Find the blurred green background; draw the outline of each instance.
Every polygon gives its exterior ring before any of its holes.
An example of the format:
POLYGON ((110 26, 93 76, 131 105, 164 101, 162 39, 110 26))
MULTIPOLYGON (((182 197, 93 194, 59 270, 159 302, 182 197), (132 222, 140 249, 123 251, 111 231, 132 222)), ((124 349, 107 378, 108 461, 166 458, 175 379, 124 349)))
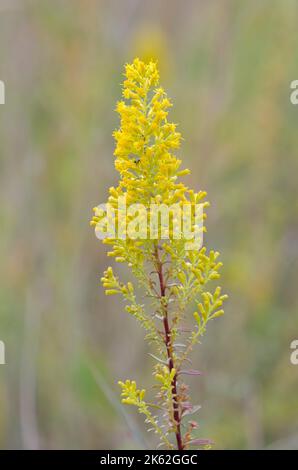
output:
POLYGON ((119 125, 114 105, 120 97, 123 65, 135 57, 159 59, 161 82, 174 102, 171 118, 177 122, 185 140, 179 155, 193 173, 184 180, 193 188, 207 190, 210 203, 206 245, 221 250, 224 266, 222 284, 229 297, 225 316, 210 326, 202 344, 194 354, 194 363, 205 375, 192 381, 193 402, 201 404, 199 436, 214 439, 218 448, 298 448, 298 367, 290 364, 290 342, 298 337, 298 264, 297 245, 298 237, 297 138, 298 108, 290 103, 290 82, 298 78, 298 2, 294 0, 150 0, 31 0, 0 0, 0 79, 6 83, 6 104, 0 107, 0 256, 0 339, 5 342, 7 366, 0 366, 0 448, 106 448, 115 449, 153 447, 154 440, 132 409, 120 407, 117 380, 129 377, 146 386, 151 382, 151 359, 140 328, 123 310, 123 306, 117 298, 105 297, 99 281, 102 272, 110 262, 89 224, 92 207, 106 200, 108 187, 116 184, 117 175, 114 169, 112 131, 119 125))

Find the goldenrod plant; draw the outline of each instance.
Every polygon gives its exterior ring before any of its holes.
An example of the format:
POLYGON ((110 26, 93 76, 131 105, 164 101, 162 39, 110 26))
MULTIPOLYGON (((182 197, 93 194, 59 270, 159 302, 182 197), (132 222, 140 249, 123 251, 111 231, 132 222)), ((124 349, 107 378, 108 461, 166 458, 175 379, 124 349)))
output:
POLYGON ((188 387, 183 380, 184 375, 200 375, 199 371, 189 368, 190 355, 206 330, 207 323, 223 314, 222 305, 227 296, 221 294, 221 288, 215 285, 213 289, 207 290, 210 281, 218 280, 222 263, 218 261, 219 253, 215 251, 208 252, 202 242, 206 215, 204 210, 208 205, 205 191, 194 192, 179 180, 190 171, 180 169, 181 161, 173 153, 180 147, 181 135, 176 129, 176 125, 168 121, 168 110, 172 105, 165 92, 159 85, 159 74, 155 62, 145 63, 136 58, 132 64, 126 64, 123 88, 123 100, 116 105, 121 119, 120 128, 113 133, 116 141, 115 158, 115 167, 120 176, 119 185, 109 189, 108 207, 105 211, 101 205, 93 209, 95 213, 91 223, 100 239, 112 247, 108 255, 115 258, 116 262, 127 264, 136 282, 122 283, 111 267, 107 268, 101 280, 107 295, 121 294, 126 304, 126 311, 135 318, 146 331, 146 338, 152 350, 154 384, 152 388, 153 399, 147 399, 148 393, 132 380, 120 380, 122 403, 136 407, 144 416, 149 428, 154 431, 166 448, 180 450, 209 445, 210 441, 206 439, 199 439, 196 433, 197 424, 191 416, 198 411, 199 406, 191 404, 188 387), (165 207, 169 208, 167 225, 159 212, 165 207), (190 234, 184 230, 187 223, 186 213, 189 217, 190 234), (152 215, 152 206, 158 212, 157 217, 152 215), (110 230, 117 225, 117 234, 110 230))

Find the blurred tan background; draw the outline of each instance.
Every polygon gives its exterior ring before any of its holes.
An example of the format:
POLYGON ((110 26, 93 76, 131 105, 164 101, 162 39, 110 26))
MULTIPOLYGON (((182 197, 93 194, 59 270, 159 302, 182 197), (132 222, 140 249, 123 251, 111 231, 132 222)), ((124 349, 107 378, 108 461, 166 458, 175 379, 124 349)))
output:
POLYGON ((171 117, 179 126, 185 140, 179 154, 193 173, 185 181, 196 189, 206 189, 212 205, 209 211, 206 245, 220 250, 225 265, 221 282, 229 296, 225 316, 210 326, 203 342, 196 352, 193 362, 205 375, 192 381, 193 402, 201 404, 199 436, 214 439, 218 448, 298 448, 298 367, 290 364, 290 342, 298 337, 297 254, 298 229, 297 148, 298 108, 290 104, 290 82, 298 77, 298 4, 296 0, 149 0, 22 0, 0 0, 0 79, 6 83, 6 104, 0 107, 0 256, 0 339, 5 342, 7 366, 0 366, 0 448, 106 448, 115 449, 152 447, 154 442, 133 410, 119 405, 117 380, 130 377, 145 385, 150 384, 152 360, 143 341, 143 332, 125 312, 119 299, 104 296, 99 279, 110 260, 105 257, 106 249, 95 237, 88 224, 93 206, 106 200, 108 187, 116 184, 117 175, 114 169, 112 131, 119 125, 114 105, 120 97, 123 65, 135 57, 159 59, 161 82, 174 102, 171 117))

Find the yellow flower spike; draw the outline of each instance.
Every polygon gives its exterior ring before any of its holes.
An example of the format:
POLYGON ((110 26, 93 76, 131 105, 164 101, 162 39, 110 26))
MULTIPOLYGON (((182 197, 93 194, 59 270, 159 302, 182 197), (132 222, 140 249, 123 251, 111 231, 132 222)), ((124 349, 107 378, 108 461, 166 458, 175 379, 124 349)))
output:
MULTIPOLYGON (((147 224, 151 220, 149 212, 151 204, 168 205, 176 204, 181 211, 185 206, 189 212, 192 231, 200 241, 206 228, 203 222, 207 217, 205 210, 209 205, 205 191, 196 192, 182 183, 180 179, 189 174, 190 170, 181 168, 181 161, 173 154, 180 146, 182 138, 175 123, 169 122, 169 111, 173 104, 159 84, 159 76, 156 62, 144 63, 137 57, 132 63, 125 66, 122 99, 115 105, 120 117, 120 127, 112 133, 116 141, 114 166, 119 175, 118 187, 112 186, 109 191, 108 202, 116 215, 107 214, 107 221, 111 226, 114 221, 119 232, 103 239, 103 243, 111 245, 108 255, 120 263, 127 263, 137 284, 131 282, 123 283, 115 276, 111 267, 107 268, 101 281, 107 295, 121 294, 126 303, 125 310, 139 322, 146 331, 146 340, 157 349, 154 371, 157 404, 144 402, 145 389, 139 389, 135 381, 119 381, 122 404, 135 406, 168 449, 187 449, 192 439, 189 432, 184 432, 182 406, 183 400, 189 402, 190 398, 183 383, 180 371, 184 369, 194 346, 205 332, 208 321, 223 315, 222 305, 227 296, 221 294, 220 287, 211 292, 206 291, 206 285, 214 279, 218 279, 222 263, 217 260, 219 253, 214 251, 207 252, 206 247, 192 249, 188 247, 186 237, 175 238, 179 218, 176 214, 172 214, 166 237, 161 230, 168 227, 164 221, 157 219, 157 237, 152 239, 147 224), (187 318, 187 307, 194 303, 198 306, 192 317, 192 328, 189 335, 180 337, 183 323, 187 318), (135 214, 126 209, 135 204, 141 204, 145 209, 135 223, 135 214), (201 204, 203 211, 198 220, 194 210, 196 204, 201 204), (136 301, 140 291, 141 296, 151 300, 144 305, 136 301), (161 408, 163 412, 154 417, 150 407, 161 408), (132 226, 139 236, 130 235, 132 226), (125 199, 124 207, 118 203, 125 199), (140 228, 144 226, 145 230, 140 234, 140 228)), ((104 212, 95 206, 90 224, 95 228, 97 237, 104 212)))

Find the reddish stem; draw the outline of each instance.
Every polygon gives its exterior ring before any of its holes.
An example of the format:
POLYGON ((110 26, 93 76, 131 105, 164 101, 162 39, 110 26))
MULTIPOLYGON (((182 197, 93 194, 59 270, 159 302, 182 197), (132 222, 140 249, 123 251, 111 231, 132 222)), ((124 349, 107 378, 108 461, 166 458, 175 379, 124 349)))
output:
MULTIPOLYGON (((172 381, 173 414, 176 428, 175 434, 176 436, 177 446, 178 450, 183 450, 183 443, 181 433, 181 417, 179 411, 178 397, 177 390, 177 372, 172 381)), ((164 309, 164 316, 163 320, 165 336, 165 343, 167 351, 168 365, 170 373, 174 367, 174 363, 172 351, 171 336, 171 330, 168 319, 168 315, 167 306, 164 309)), ((164 280, 162 267, 162 263, 160 261, 158 253, 158 248, 156 248, 157 271, 159 279, 160 288, 160 292, 161 298, 165 298, 165 294, 166 286, 164 280)))

